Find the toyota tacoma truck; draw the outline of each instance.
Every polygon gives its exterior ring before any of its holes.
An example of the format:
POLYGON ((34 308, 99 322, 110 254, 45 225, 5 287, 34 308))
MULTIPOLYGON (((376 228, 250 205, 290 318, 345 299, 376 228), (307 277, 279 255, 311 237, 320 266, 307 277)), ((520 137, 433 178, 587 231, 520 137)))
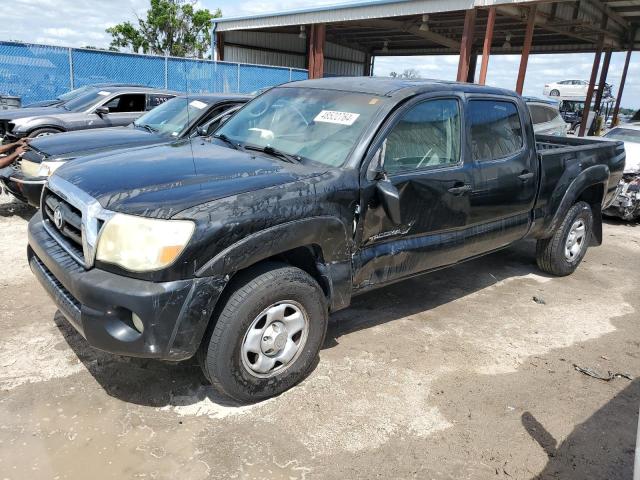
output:
POLYGON ((590 246, 602 243, 601 211, 613 200, 624 167, 625 154, 622 142, 600 142, 587 139, 535 136, 525 101, 514 92, 471 84, 370 78, 331 78, 290 83, 270 90, 246 104, 211 136, 77 160, 56 170, 43 192, 40 211, 30 220, 28 255, 31 269, 67 319, 93 347, 116 354, 179 361, 196 355, 207 378, 222 394, 242 402, 253 402, 282 393, 309 374, 323 344, 329 314, 348 307, 354 295, 499 250, 525 238, 537 240, 537 262, 542 271, 561 276, 574 272, 590 246))

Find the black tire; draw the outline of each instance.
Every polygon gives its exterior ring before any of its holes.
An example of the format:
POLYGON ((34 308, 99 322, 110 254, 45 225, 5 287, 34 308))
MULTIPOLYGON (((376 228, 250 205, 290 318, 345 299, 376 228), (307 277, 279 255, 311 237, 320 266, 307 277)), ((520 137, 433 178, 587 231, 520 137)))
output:
POLYGON ((559 90, 555 89, 554 89, 550 91, 550 96, 560 96, 560 94, 559 90))
POLYGON ((574 272, 584 257, 590 243, 593 230, 593 216, 591 208, 586 202, 580 201, 573 205, 566 214, 565 218, 552 237, 538 240, 536 247, 536 258, 538 267, 545 272, 558 276, 565 276, 574 272), (585 232, 579 252, 570 261, 565 254, 565 248, 569 234, 573 226, 578 220, 582 220, 585 228, 585 232))
POLYGON ((218 311, 217 317, 205 336, 197 356, 205 376, 221 394, 244 403, 256 402, 280 394, 298 383, 306 377, 314 365, 325 337, 328 321, 328 310, 324 292, 315 279, 300 269, 281 263, 265 263, 234 278, 232 288, 218 311), (297 302, 307 315, 308 327, 305 342, 297 354, 284 369, 274 372, 266 379, 252 373, 243 360, 242 346, 245 336, 255 320, 270 306, 287 301, 297 302))
POLYGON ((61 130, 60 130, 53 128, 39 128, 29 133, 28 137, 33 138, 61 133, 61 130))

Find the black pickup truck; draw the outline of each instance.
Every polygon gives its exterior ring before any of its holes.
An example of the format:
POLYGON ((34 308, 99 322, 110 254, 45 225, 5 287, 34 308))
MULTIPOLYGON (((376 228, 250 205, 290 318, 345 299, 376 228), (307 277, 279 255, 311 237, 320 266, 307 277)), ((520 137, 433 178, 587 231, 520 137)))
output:
POLYGON ((513 92, 468 84, 364 78, 335 78, 291 83, 271 90, 250 101, 211 136, 73 162, 60 168, 51 178, 42 196, 42 209, 30 222, 28 255, 31 268, 66 317, 93 347, 118 354, 179 361, 197 355, 207 378, 223 394, 246 403, 276 395, 296 384, 309 372, 323 344, 329 313, 348 307, 354 295, 504 248, 523 238, 536 238, 539 268, 556 276, 573 273, 589 247, 602 242, 601 210, 613 199, 626 161, 622 142, 607 143, 575 138, 535 137, 526 104, 513 92))

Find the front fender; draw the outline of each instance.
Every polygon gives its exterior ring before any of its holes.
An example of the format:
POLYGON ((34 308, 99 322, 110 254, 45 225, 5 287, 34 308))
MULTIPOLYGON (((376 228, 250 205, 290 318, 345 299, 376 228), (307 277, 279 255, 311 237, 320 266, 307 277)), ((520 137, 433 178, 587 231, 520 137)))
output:
POLYGON ((63 131, 65 128, 64 124, 59 120, 53 117, 39 117, 39 118, 22 122, 16 121, 14 129, 12 131, 13 134, 25 135, 34 130, 42 128, 54 128, 63 131))
POLYGON ((350 239, 344 224, 338 218, 327 216, 319 216, 283 223, 252 234, 225 248, 196 272, 197 277, 230 275, 266 259, 299 247, 310 246, 317 246, 321 253, 321 258, 316 259, 318 269, 329 285, 331 310, 336 310, 349 306, 351 295, 351 256, 350 239))
POLYGON ((610 171, 608 166, 604 165, 595 165, 584 170, 573 179, 566 190, 563 190, 563 182, 559 182, 550 198, 546 217, 539 235, 540 238, 548 238, 552 236, 556 230, 561 224, 572 205, 576 203, 581 194, 588 188, 597 185, 602 185, 603 197, 599 199, 597 212, 594 212, 594 221, 597 222, 600 209, 607 187, 610 171))

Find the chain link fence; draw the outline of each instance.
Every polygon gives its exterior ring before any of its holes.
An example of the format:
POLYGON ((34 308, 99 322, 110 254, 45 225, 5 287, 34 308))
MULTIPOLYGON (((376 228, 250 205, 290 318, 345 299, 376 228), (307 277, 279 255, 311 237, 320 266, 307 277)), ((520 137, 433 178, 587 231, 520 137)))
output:
POLYGON ((247 93, 263 88, 295 80, 308 79, 308 72, 302 69, 169 57, 112 52, 0 41, 0 95, 21 96, 23 105, 53 98, 72 89, 90 84, 107 82, 130 83, 190 93, 218 92, 235 93, 247 93))

